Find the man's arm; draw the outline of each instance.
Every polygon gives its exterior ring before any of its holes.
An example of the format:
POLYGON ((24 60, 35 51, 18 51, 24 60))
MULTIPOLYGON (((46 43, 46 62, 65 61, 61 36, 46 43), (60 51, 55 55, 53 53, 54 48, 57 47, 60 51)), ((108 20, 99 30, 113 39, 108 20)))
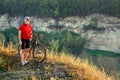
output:
POLYGON ((31 33, 30 42, 32 39, 32 31, 31 33))
POLYGON ((21 33, 22 33, 19 29, 18 32, 18 36, 20 46, 22 44, 21 37, 21 33))

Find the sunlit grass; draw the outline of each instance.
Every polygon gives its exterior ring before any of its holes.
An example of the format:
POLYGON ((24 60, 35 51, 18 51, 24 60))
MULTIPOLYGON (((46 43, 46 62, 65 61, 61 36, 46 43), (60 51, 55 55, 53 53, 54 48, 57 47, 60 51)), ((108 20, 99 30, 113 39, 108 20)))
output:
POLYGON ((4 55, 9 56, 9 57, 14 55, 17 54, 17 50, 12 47, 14 46, 10 45, 6 46, 8 47, 2 46, 0 46, 0 55, 4 55))
POLYGON ((82 79, 89 80, 112 80, 110 79, 109 79, 108 75, 104 72, 104 68, 102 71, 97 69, 95 66, 88 62, 90 61, 83 59, 81 59, 77 58, 72 55, 67 54, 63 53, 59 54, 50 53, 48 54, 47 55, 47 59, 54 63, 57 63, 64 64, 73 68, 74 69, 76 69, 76 72, 70 71, 68 69, 68 74, 71 74, 69 75, 75 76, 77 74, 80 79, 81 79, 82 76, 82 79))
POLYGON ((37 76, 32 75, 30 76, 25 80, 39 80, 35 77, 37 76))
MULTIPOLYGON (((13 62, 11 61, 15 61, 11 59, 13 58, 9 58, 17 54, 17 50, 12 47, 14 46, 10 45, 9 44, 6 48, 3 44, 1 47, 0 45, 0 68, 1 70, 0 71, 4 71, 11 72, 12 71, 11 67, 12 68, 11 66, 13 62)), ((14 65, 14 64, 13 63, 13 65, 14 65)))

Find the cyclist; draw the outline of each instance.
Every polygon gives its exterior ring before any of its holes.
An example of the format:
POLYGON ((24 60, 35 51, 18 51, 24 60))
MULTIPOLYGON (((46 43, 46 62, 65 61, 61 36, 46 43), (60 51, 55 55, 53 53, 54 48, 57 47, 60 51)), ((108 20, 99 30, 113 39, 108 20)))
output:
POLYGON ((31 18, 28 16, 27 15, 24 19, 24 23, 20 26, 19 26, 18 30, 18 34, 19 44, 21 48, 20 52, 20 56, 22 65, 28 64, 29 62, 28 63, 27 59, 29 55, 30 41, 32 37, 32 26, 30 24, 31 18))

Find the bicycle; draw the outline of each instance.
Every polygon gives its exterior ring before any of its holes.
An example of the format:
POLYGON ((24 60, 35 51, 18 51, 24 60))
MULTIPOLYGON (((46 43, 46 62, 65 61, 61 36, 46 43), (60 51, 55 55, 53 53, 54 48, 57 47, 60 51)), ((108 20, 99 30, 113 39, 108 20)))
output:
MULTIPOLYGON (((32 53, 32 56, 35 62, 40 63, 42 63, 46 58, 46 47, 44 46, 45 45, 41 43, 39 39, 39 37, 40 39, 42 35, 40 34, 34 34, 36 35, 32 35, 35 37, 31 40, 30 45, 29 53, 33 52, 32 53)), ((20 54, 20 47, 21 49, 20 44, 18 48, 19 56, 20 54)))

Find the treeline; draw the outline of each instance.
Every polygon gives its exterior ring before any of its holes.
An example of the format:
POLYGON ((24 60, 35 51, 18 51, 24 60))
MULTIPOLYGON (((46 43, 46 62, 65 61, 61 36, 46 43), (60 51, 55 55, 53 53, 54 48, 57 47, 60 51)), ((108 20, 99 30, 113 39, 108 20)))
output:
POLYGON ((51 17, 56 18, 70 16, 83 16, 88 15, 94 13, 108 14, 110 15, 119 16, 120 18, 120 0, 0 0, 0 15, 3 14, 7 13, 8 14, 11 16, 21 16, 21 15, 23 16, 28 15, 40 17, 51 17))
MULTIPOLYGON (((44 31, 37 32, 33 31, 33 34, 39 34, 37 33, 43 34, 43 37, 40 38, 40 42, 41 42, 46 46, 49 51, 53 51, 55 53, 63 52, 68 53, 72 53, 76 54, 80 53, 83 49, 83 47, 85 43, 85 39, 81 37, 81 35, 80 34, 76 34, 72 32, 68 31, 64 31, 60 32, 59 31, 47 33, 48 32, 42 32, 44 31)), ((10 44, 8 43, 12 43, 15 48, 19 47, 18 46, 18 37, 17 33, 19 33, 16 31, 19 31, 15 28, 8 28, 10 29, 6 29, 2 31, 0 31, 0 45, 4 44, 6 46, 10 44)))

